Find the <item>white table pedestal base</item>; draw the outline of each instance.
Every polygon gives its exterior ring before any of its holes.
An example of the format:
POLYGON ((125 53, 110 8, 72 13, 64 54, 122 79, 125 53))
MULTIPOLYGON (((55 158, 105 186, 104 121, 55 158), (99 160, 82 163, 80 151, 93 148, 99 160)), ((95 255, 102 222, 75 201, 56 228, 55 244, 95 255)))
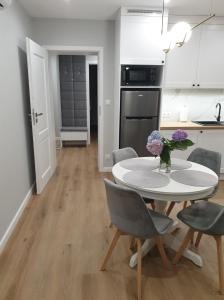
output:
MULTIPOLYGON (((182 242, 178 240, 178 238, 171 234, 178 226, 178 222, 174 220, 174 223, 169 232, 169 233, 164 236, 164 244, 169 248, 175 251, 179 249, 181 243, 182 242)), ((184 251, 183 256, 190 260, 196 265, 200 267, 204 266, 203 265, 203 261, 200 255, 194 252, 188 248, 184 251)), ((142 246, 142 258, 147 255, 150 250, 155 246, 155 242, 150 239, 146 239, 142 246)), ((155 201, 156 211, 160 212, 161 213, 165 213, 166 205, 167 207, 167 202, 159 201, 155 201)), ((133 254, 130 260, 129 265, 132 269, 133 268, 137 265, 137 253, 133 254)))

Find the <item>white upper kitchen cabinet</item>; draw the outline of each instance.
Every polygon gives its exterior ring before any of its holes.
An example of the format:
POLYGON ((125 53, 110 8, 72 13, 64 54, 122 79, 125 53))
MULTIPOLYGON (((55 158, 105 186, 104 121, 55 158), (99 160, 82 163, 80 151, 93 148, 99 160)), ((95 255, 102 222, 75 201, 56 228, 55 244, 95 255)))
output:
POLYGON ((192 31, 192 36, 188 43, 179 48, 176 48, 170 51, 167 55, 164 85, 165 88, 224 88, 224 25, 203 25, 192 31))
POLYGON ((224 88, 224 25, 204 25, 202 28, 202 32, 201 37, 199 54, 198 71, 197 78, 201 88, 224 88))
MULTIPOLYGON (((193 33, 191 38, 184 46, 180 47, 176 47, 168 53, 166 58, 165 79, 165 87, 170 88, 188 88, 192 87, 196 85, 197 77, 198 52, 201 32, 198 27, 193 33)), ((174 25, 169 25, 170 29, 174 25)))
MULTIPOLYGON (((164 64, 165 60, 165 55, 162 49, 162 39, 161 35, 162 21, 161 14, 153 16, 154 15, 148 16, 130 15, 121 17, 121 37, 120 42, 121 64, 151 65, 159 65, 164 64)), ((168 18, 164 16, 164 28, 166 32, 168 18)))

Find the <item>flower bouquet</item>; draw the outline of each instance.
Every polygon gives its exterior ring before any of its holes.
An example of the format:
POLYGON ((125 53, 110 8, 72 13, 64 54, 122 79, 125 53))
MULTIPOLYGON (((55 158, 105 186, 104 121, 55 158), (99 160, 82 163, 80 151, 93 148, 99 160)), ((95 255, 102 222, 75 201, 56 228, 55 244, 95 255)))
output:
POLYGON ((177 129, 172 135, 172 139, 169 139, 162 137, 159 131, 154 131, 149 135, 146 147, 149 152, 155 156, 160 156, 160 169, 165 169, 166 172, 170 172, 171 168, 171 159, 170 155, 173 150, 186 150, 186 149, 194 144, 189 138, 188 140, 188 133, 180 129, 177 129))

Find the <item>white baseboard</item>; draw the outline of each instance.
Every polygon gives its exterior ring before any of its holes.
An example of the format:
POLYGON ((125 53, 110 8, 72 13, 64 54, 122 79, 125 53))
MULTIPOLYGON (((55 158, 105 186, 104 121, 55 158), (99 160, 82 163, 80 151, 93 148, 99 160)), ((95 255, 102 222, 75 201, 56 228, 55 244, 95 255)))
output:
POLYGON ((5 233, 2 238, 0 242, 0 254, 1 254, 8 241, 16 226, 24 210, 32 196, 34 187, 34 182, 31 187, 21 204, 19 208, 11 222, 5 233))
POLYGON ((56 149, 60 150, 62 147, 62 142, 61 137, 56 137, 56 149))

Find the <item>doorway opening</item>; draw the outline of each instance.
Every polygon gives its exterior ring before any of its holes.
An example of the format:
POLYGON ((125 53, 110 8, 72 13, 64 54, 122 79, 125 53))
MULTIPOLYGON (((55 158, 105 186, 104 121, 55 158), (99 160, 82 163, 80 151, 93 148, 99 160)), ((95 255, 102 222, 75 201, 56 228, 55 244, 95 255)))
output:
POLYGON ((83 144, 87 146, 92 143, 97 144, 98 152, 98 167, 101 172, 103 169, 103 128, 102 124, 103 116, 102 106, 103 84, 103 48, 93 47, 95 51, 88 51, 85 49, 81 50, 80 47, 74 47, 79 49, 75 51, 72 47, 64 47, 61 49, 54 46, 46 46, 49 54, 50 87, 54 109, 55 122, 56 142, 58 148, 62 147, 65 141, 77 145, 83 144), (62 70, 65 83, 63 87, 61 79, 60 56, 66 61, 74 61, 73 67, 67 66, 62 70), (70 81, 70 95, 66 92, 68 91, 67 76, 70 81), (68 73, 71 68, 73 69, 71 76, 74 79, 69 79, 68 73), (83 65, 83 61, 85 61, 85 71, 83 65), (77 115, 80 120, 75 120, 77 115), (70 118, 74 118, 73 123, 70 118))
POLYGON ((97 79, 97 75, 98 69, 97 65, 90 65, 89 68, 89 85, 90 105, 90 134, 91 138, 93 138, 97 139, 98 129, 98 115, 97 111, 98 103, 98 98, 97 79))

